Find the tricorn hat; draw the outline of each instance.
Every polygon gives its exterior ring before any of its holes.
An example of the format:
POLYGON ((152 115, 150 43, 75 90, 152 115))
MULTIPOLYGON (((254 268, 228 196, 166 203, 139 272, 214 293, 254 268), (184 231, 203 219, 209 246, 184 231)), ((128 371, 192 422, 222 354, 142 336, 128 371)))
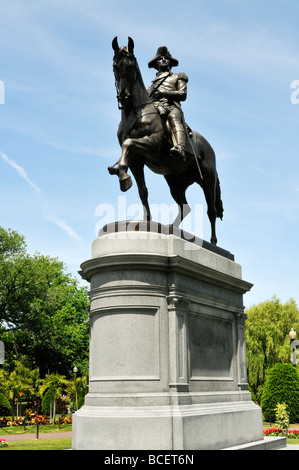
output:
POLYGON ((162 56, 166 56, 169 58, 171 66, 177 66, 179 63, 179 61, 171 56, 170 52, 169 51, 166 46, 162 46, 157 49, 157 52, 154 58, 150 61, 149 60, 148 67, 151 68, 155 68, 156 61, 162 56))

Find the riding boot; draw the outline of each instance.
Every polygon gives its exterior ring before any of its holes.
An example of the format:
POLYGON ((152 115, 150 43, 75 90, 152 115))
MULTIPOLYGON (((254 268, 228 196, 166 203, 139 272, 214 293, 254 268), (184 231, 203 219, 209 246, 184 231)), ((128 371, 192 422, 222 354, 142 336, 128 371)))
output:
POLYGON ((183 158, 184 161, 185 159, 185 131, 183 130, 177 130, 177 128, 174 132, 174 136, 176 141, 176 145, 173 146, 170 151, 172 157, 175 158, 183 158))

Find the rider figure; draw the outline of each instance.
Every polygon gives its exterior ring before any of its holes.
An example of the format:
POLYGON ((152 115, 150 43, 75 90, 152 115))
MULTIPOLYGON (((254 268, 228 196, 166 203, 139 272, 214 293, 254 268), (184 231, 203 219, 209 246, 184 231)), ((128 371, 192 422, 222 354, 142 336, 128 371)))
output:
POLYGON ((172 73, 171 68, 179 64, 178 60, 172 57, 166 46, 159 47, 155 56, 148 64, 148 68, 154 68, 158 71, 155 78, 152 82, 152 84, 148 90, 149 94, 160 113, 166 115, 175 140, 174 145, 171 149, 171 155, 175 158, 180 157, 185 158, 185 138, 186 136, 184 126, 182 121, 183 117, 180 102, 186 100, 187 94, 187 86, 188 78, 186 74, 182 73, 172 73))

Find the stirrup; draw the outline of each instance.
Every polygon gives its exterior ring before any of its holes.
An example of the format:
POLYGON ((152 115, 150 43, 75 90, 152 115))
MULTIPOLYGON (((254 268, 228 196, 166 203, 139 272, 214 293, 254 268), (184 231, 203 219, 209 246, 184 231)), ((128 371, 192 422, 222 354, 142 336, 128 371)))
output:
POLYGON ((185 150, 183 146, 176 145, 170 149, 170 153, 173 158, 175 159, 179 158, 183 158, 185 161, 185 150))
POLYGON ((110 166, 109 165, 108 170, 111 176, 112 175, 119 175, 119 168, 114 166, 110 166))

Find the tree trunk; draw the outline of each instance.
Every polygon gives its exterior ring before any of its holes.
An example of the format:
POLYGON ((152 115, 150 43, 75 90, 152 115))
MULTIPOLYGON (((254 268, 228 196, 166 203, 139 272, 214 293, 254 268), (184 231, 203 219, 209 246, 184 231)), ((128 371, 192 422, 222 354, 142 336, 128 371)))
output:
POLYGON ((53 412, 53 425, 55 425, 55 421, 56 409, 56 397, 54 397, 54 401, 53 412))
POLYGON ((50 395, 50 422, 52 419, 52 398, 50 395))

